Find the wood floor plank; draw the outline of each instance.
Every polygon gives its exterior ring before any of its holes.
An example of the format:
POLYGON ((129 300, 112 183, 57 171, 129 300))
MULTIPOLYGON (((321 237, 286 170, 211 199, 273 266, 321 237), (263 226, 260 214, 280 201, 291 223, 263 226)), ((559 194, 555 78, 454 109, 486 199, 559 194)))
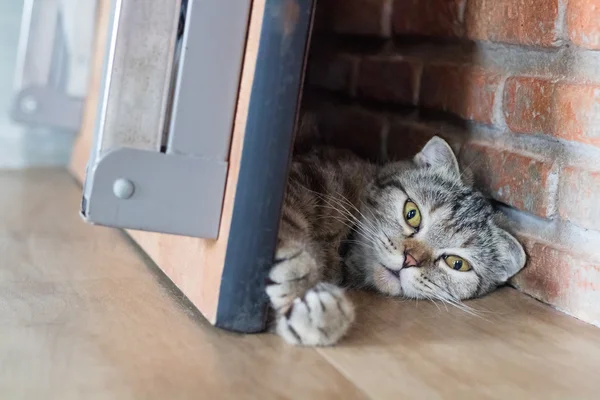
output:
POLYGON ((355 296, 359 309, 359 324, 343 344, 335 348, 318 350, 349 379, 374 398, 465 399, 597 399, 600 392, 600 381, 598 373, 600 366, 600 329, 558 312, 510 288, 506 288, 480 300, 468 302, 476 316, 454 308, 428 302, 398 301, 363 294, 355 296))
POLYGON ((338 347, 314 350, 289 347, 273 335, 234 335, 212 328, 150 262, 118 231, 84 224, 77 214, 80 191, 64 170, 32 170, 17 172, 0 172, 0 394, 6 399, 241 399, 302 398, 443 399, 597 399, 600 392, 600 330, 556 311, 509 288, 482 299, 468 303, 476 315, 434 303, 384 299, 368 294, 352 294, 358 306, 358 325, 338 347))
POLYGON ((80 191, 64 170, 33 170, 22 172, 0 172, 0 398, 7 399, 232 399, 257 398, 358 399, 366 396, 314 350, 289 347, 273 335, 234 335, 215 329, 204 320, 154 266, 118 231, 85 225, 77 214, 80 191))

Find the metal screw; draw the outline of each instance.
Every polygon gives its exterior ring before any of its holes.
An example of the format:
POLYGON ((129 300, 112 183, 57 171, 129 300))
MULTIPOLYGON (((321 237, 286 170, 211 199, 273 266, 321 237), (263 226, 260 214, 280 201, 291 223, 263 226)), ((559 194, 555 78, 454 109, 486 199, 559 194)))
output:
POLYGON ((134 193, 135 188, 134 184, 130 180, 123 178, 119 178, 114 182, 113 187, 113 192, 115 196, 121 199, 127 199, 131 198, 134 193))
POLYGON ((23 97, 21 101, 21 108, 23 112, 30 114, 35 113, 38 109, 38 102, 34 96, 30 95, 23 97))

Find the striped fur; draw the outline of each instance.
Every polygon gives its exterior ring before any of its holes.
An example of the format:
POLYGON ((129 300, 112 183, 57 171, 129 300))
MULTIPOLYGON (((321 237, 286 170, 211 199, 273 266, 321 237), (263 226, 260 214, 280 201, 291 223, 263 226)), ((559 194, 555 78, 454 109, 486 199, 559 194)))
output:
POLYGON ((434 299, 463 307, 462 300, 486 294, 503 283, 523 267, 526 259, 521 245, 501 226, 499 217, 485 197, 470 186, 461 175, 452 150, 443 140, 434 137, 413 160, 377 166, 368 163, 345 151, 326 148, 315 150, 294 160, 290 173, 279 234, 278 247, 267 290, 272 305, 276 312, 276 331, 289 343, 305 345, 330 345, 336 343, 349 329, 354 319, 354 309, 341 286, 373 289, 385 295, 434 299), (417 231, 405 222, 403 208, 408 199, 418 205, 422 219, 421 225, 417 231), (448 267, 444 260, 447 255, 456 255, 468 260, 472 267, 471 271, 461 272, 448 267), (418 268, 407 260, 416 260, 412 255, 418 255, 418 268))

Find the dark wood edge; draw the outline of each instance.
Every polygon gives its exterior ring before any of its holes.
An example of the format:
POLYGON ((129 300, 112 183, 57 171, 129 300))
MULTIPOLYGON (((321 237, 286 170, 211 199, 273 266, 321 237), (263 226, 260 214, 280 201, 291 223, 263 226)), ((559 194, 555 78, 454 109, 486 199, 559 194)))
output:
POLYGON ((236 332, 251 333, 264 331, 267 313, 267 299, 265 293, 265 281, 275 250, 280 217, 293 143, 294 133, 298 112, 314 8, 314 0, 266 0, 255 72, 251 93, 237 186, 221 284, 215 326, 236 332))

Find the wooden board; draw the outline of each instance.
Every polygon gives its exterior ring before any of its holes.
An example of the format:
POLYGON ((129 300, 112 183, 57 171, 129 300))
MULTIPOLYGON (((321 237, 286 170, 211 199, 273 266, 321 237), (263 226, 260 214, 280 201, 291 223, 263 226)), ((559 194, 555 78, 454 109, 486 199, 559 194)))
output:
POLYGON ((375 398, 388 399, 573 399, 594 398, 593 390, 600 390, 596 371, 600 364, 600 329, 561 313, 511 288, 505 288, 483 298, 465 303, 472 309, 467 312, 435 302, 387 299, 362 293, 354 296, 358 311, 358 324, 340 348, 324 348, 317 350, 364 392, 375 398))
POLYGON ((475 314, 429 302, 402 301, 361 293, 353 294, 358 313, 357 324, 346 339, 334 348, 308 349, 291 347, 274 335, 240 335, 213 328, 121 231, 84 224, 75 211, 80 201, 80 191, 65 170, 38 170, 0 172, 0 391, 2 399, 84 400, 89 399, 540 399, 597 399, 600 392, 600 329, 567 316, 510 288, 469 303, 475 314))

